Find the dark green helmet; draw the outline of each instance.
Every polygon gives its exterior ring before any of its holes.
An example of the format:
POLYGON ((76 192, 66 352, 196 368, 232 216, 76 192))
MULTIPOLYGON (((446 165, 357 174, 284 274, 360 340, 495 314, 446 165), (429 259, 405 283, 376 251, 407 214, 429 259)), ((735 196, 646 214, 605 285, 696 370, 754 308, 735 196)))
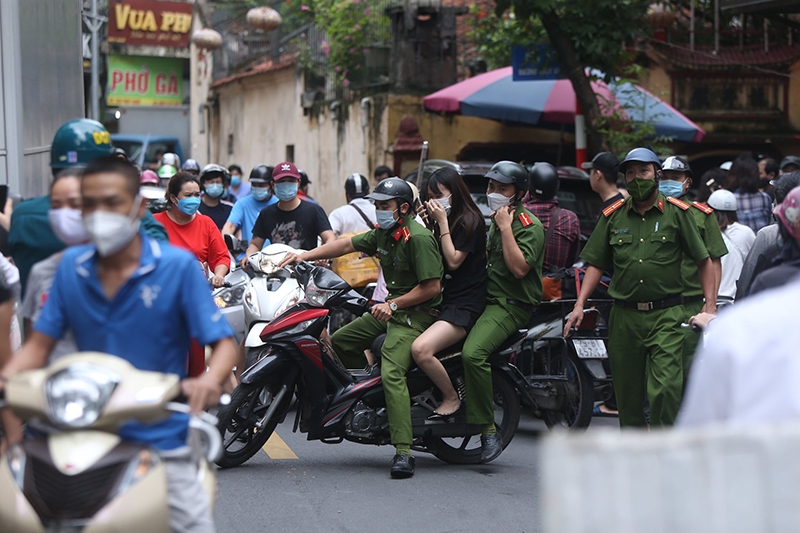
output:
POLYGON ((101 123, 90 119, 74 119, 63 124, 54 135, 51 147, 51 168, 57 169, 79 167, 84 167, 93 160, 105 156, 111 155, 112 151, 111 139, 109 133, 101 123))
POLYGON ((490 170, 484 175, 488 179, 493 179, 501 183, 514 184, 518 190, 527 190, 528 178, 528 171, 520 164, 509 161, 501 161, 494 164, 490 170))
POLYGON ((414 197, 412 189, 407 182, 397 177, 391 177, 380 182, 374 189, 372 193, 366 196, 367 199, 378 201, 398 200, 398 207, 404 203, 408 203, 412 208, 414 204, 414 197))

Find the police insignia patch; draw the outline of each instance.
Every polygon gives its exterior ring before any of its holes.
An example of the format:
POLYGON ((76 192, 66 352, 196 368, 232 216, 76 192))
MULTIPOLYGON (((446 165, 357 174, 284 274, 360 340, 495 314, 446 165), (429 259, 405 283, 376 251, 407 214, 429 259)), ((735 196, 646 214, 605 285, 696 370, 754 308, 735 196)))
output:
POLYGON ((699 202, 693 202, 692 206, 693 206, 701 211, 706 214, 709 215, 714 213, 713 209, 707 205, 699 202))
POLYGON ((602 212, 605 217, 608 217, 614 212, 624 205, 625 200, 621 199, 615 202, 604 209, 602 212))
POLYGON ((689 209, 690 205, 683 201, 679 199, 672 197, 667 197, 667 201, 685 211, 689 209))
POLYGON ((527 227, 533 223, 529 216, 525 213, 520 213, 519 218, 523 226, 523 227, 527 227))

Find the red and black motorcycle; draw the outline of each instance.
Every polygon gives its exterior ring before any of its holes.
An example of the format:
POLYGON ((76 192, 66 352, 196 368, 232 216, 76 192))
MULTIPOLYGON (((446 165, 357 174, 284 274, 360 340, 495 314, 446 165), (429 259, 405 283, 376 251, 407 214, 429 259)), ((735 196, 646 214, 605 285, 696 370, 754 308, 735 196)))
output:
MULTIPOLYGON (((217 413, 223 441, 223 453, 217 464, 223 468, 241 465, 261 449, 275 429, 288 415, 293 395, 298 399, 293 429, 308 433, 308 440, 319 440, 325 443, 339 443, 345 440, 365 444, 379 445, 390 444, 389 422, 379 369, 355 371, 344 368, 324 333, 332 309, 343 309, 359 316, 367 310, 367 300, 332 271, 301 262, 294 269, 294 275, 305 289, 305 299, 266 325, 260 335, 265 344, 250 367, 243 372, 240 385, 232 393, 231 402, 217 413)), ((466 424, 463 409, 448 421, 430 421, 426 419, 442 401, 438 389, 419 368, 413 366, 407 376, 412 405, 413 450, 431 453, 447 463, 467 464, 478 463, 480 459, 479 426, 466 424)), ((505 447, 512 440, 520 419, 520 399, 511 374, 516 369, 508 364, 508 357, 519 348, 525 335, 512 336, 491 358, 495 406, 495 420, 505 447)), ((438 354, 456 389, 464 400, 465 381, 458 347, 438 354)))

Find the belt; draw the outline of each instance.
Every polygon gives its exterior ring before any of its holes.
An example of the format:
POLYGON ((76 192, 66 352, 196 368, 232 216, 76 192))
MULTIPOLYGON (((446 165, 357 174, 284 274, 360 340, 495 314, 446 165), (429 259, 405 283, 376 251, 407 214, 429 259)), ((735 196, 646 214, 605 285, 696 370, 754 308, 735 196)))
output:
POLYGON ((525 303, 517 300, 511 299, 506 299, 506 303, 513 306, 523 309, 527 311, 532 312, 536 310, 536 306, 525 303))
POLYGON ((704 301, 704 297, 702 295, 698 295, 696 296, 684 296, 683 299, 683 303, 686 304, 694 303, 704 301))
POLYGON ((436 317, 440 316, 440 310, 435 308, 431 308, 420 305, 409 307, 404 310, 418 312, 430 315, 436 317))
POLYGON ((613 304, 640 311, 646 311, 662 309, 681 305, 684 301, 681 296, 675 296, 662 300, 647 302, 638 302, 615 299, 613 304))

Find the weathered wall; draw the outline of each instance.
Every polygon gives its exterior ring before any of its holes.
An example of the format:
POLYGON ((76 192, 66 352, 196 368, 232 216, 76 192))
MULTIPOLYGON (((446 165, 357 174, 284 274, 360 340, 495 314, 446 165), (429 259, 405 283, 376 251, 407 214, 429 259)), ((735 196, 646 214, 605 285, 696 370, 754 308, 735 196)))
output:
POLYGON ((254 166, 261 163, 272 165, 286 159, 293 145, 294 163, 307 172, 312 183, 308 191, 328 212, 344 203, 343 183, 349 173, 358 172, 371 177, 374 168, 387 162, 386 114, 385 97, 375 97, 371 106, 361 106, 360 102, 354 102, 344 110, 333 112, 327 108, 315 116, 304 116, 300 101, 304 80, 293 66, 237 80, 217 88, 219 112, 215 114, 219 123, 213 126, 212 152, 217 162, 226 165, 236 163, 242 166, 246 174, 254 166))
MULTIPOLYGON (((800 60, 790 67, 790 72, 788 100, 788 115, 789 121, 793 128, 800 131, 800 60)), ((798 152, 795 147, 794 155, 798 152)))

